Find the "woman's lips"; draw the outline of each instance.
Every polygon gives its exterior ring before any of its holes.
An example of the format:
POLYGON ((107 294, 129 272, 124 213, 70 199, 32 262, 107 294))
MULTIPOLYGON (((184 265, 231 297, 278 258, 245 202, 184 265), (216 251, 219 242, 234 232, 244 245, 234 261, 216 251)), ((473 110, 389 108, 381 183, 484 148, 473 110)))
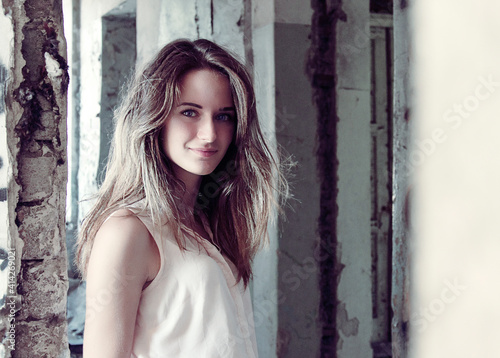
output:
POLYGON ((205 158, 210 157, 217 153, 217 150, 213 149, 194 148, 191 148, 191 151, 200 156, 205 158))

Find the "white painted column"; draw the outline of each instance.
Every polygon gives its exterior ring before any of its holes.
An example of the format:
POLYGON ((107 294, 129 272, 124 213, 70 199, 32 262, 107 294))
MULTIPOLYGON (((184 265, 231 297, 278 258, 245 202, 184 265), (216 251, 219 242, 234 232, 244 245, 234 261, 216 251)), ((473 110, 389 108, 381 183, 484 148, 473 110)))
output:
POLYGON ((341 272, 337 292, 337 326, 339 337, 337 348, 337 358, 372 357, 370 344, 372 329, 371 258, 370 199, 370 61, 370 15, 368 2, 342 2, 342 9, 346 20, 337 22, 337 59, 336 63, 337 85, 337 112, 339 119, 337 130, 338 184, 338 206, 337 229, 338 251, 337 258, 344 267, 341 272))
MULTIPOLYGON (((260 357, 276 357, 278 322, 278 303, 279 299, 278 282, 278 227, 274 225, 268 228, 270 244, 269 248, 259 253, 254 262, 254 279, 252 283, 252 292, 254 308, 254 315, 257 343, 260 357)), ((265 135, 275 143, 275 127, 276 123, 275 112, 275 69, 274 46, 274 10, 272 1, 253 1, 252 20, 253 24, 252 33, 252 42, 254 57, 254 79, 257 101, 258 114, 265 135)))

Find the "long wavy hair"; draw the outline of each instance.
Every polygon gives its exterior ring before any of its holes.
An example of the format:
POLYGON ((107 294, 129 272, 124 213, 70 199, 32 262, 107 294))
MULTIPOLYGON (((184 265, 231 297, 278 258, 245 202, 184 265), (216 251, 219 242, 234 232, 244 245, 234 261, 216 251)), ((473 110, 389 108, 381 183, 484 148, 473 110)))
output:
POLYGON ((170 161, 162 151, 161 134, 165 121, 180 94, 180 82, 188 72, 200 69, 209 69, 222 74, 228 78, 236 111, 236 131, 232 142, 224 158, 212 174, 203 177, 195 209, 207 217, 214 237, 214 242, 238 269, 238 281, 242 279, 247 286, 252 274, 251 263, 258 249, 267 242, 267 226, 275 206, 279 208, 280 198, 286 197, 288 189, 275 150, 270 149, 261 131, 257 116, 255 95, 250 74, 245 67, 225 49, 210 41, 200 39, 194 41, 178 40, 166 45, 133 79, 120 106, 115 113, 115 130, 107 165, 105 178, 96 196, 95 204, 83 221, 77 243, 77 264, 81 273, 85 277, 94 238, 102 223, 115 211, 141 201, 156 225, 162 226, 167 221, 172 229, 179 247, 183 249, 181 222, 185 217, 185 210, 179 206, 185 188, 182 182, 175 177, 170 161))

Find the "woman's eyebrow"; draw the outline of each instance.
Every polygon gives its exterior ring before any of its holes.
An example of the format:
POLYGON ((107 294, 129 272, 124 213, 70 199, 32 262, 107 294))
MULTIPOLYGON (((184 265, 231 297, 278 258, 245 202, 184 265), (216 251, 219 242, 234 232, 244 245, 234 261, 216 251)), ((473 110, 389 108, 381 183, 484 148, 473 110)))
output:
MULTIPOLYGON (((204 108, 200 105, 195 103, 189 102, 183 102, 178 105, 178 107, 183 106, 192 106, 200 109, 204 108)), ((236 112, 236 110, 234 106, 229 106, 231 107, 224 107, 219 109, 219 111, 232 111, 236 112)))
POLYGON ((202 106, 198 104, 189 102, 183 102, 178 105, 178 107, 183 106, 192 106, 197 108, 202 109, 202 106))

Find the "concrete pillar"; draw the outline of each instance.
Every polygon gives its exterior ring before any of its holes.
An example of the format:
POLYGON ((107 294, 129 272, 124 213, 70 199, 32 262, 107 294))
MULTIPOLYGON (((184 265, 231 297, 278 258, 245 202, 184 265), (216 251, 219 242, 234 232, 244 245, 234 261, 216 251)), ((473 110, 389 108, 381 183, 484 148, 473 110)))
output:
MULTIPOLYGON (((259 356, 264 357, 277 357, 277 338, 279 326, 278 317, 278 307, 282 300, 278 285, 278 227, 274 224, 269 226, 268 230, 270 245, 268 249, 259 253, 256 257, 254 263, 254 279, 251 286, 254 306, 254 313, 255 327, 259 356)), ((273 1, 252 1, 252 43, 254 58, 254 79, 259 119, 266 137, 272 140, 273 145, 275 145, 276 107, 275 93, 274 22, 274 14, 273 1)), ((274 220, 278 219, 276 214, 274 220)))
POLYGON ((370 138, 371 100, 370 43, 370 16, 368 1, 342 2, 342 10, 346 20, 337 23, 337 56, 336 61, 337 93, 337 114, 338 118, 337 135, 338 180, 337 257, 343 267, 338 280, 337 295, 336 320, 339 337, 337 348, 337 357, 367 357, 372 355, 371 343, 372 331, 372 296, 371 277, 372 271, 371 246, 370 163, 371 153, 370 138))
POLYGON ((48 1, 41 2, 3 1, 4 10, 10 14, 14 30, 12 77, 8 87, 6 104, 8 149, 11 160, 12 178, 9 182, 8 192, 9 226, 9 260, 13 265, 12 285, 8 286, 6 307, 3 311, 3 334, 8 333, 2 343, 7 352, 5 356, 56 357, 69 356, 66 332, 66 310, 67 270, 65 239, 66 161, 66 92, 69 80, 66 61, 66 45, 62 24, 62 1, 48 1), (7 320, 7 314, 15 310, 14 320, 7 320), (15 323, 15 328, 11 337, 11 328, 4 322, 15 323))
POLYGON ((137 2, 137 26, 139 30, 137 35, 138 51, 137 56, 139 65, 150 59, 162 46, 178 38, 185 38, 193 40, 197 38, 206 38, 230 49, 244 61, 248 61, 245 48, 245 22, 248 16, 244 0, 218 0, 214 1, 200 0, 169 1, 163 0, 154 0, 146 2, 137 2))
POLYGON ((296 1, 254 1, 252 16, 252 38, 254 58, 254 69, 260 118, 269 138, 280 145, 298 163, 294 170, 295 177, 291 179, 294 198, 285 210, 286 219, 280 217, 276 226, 270 229, 271 247, 256 258, 253 289, 255 308, 259 354, 266 357, 293 357, 318 356, 320 346, 318 277, 320 263, 314 251, 319 242, 315 224, 319 213, 319 185, 316 173, 315 145, 316 125, 311 88, 306 71, 307 57, 310 45, 309 39, 312 10, 308 2, 296 1))
POLYGON ((408 8, 411 2, 400 0, 394 2, 394 74, 393 141, 393 211, 392 225, 393 229, 392 278, 392 285, 391 304, 393 313, 392 326, 392 335, 393 357, 400 358, 407 357, 407 346, 409 338, 409 296, 410 290, 409 251, 409 225, 408 221, 409 209, 409 190, 411 169, 408 154, 411 107, 410 64, 409 25, 408 8))
POLYGON ((70 85, 68 89, 67 137, 68 151, 67 155, 68 171, 66 211, 66 240, 68 260, 68 279, 69 283, 67 303, 68 335, 68 341, 70 345, 81 345, 83 341, 83 334, 85 310, 85 297, 84 286, 81 282, 78 271, 74 263, 75 253, 74 248, 78 231, 79 189, 78 180, 80 149, 79 141, 80 137, 80 92, 81 88, 80 63, 80 34, 81 0, 63 0, 64 25, 68 48, 68 59, 70 74, 70 85))

